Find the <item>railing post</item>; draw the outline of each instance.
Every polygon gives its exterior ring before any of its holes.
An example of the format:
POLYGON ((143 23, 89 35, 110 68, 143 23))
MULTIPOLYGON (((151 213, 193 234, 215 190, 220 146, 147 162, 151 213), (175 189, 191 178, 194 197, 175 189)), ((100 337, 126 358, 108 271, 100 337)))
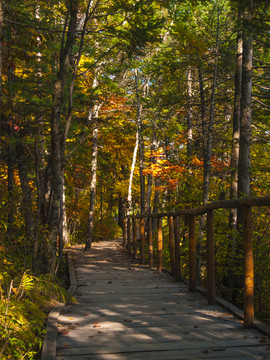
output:
POLYGON ((191 215, 188 217, 189 227, 189 291, 195 291, 196 289, 196 242, 195 221, 195 216, 191 215))
POLYGON ((145 262, 145 223, 144 218, 140 218, 140 243, 141 259, 141 263, 144 264, 145 262))
POLYGON ((131 220, 129 217, 127 220, 127 250, 130 255, 131 253, 131 220))
POLYGON ((179 217, 175 217, 173 218, 174 228, 174 232, 175 250, 175 276, 177 281, 179 281, 181 278, 181 260, 180 245, 180 241, 179 222, 179 217))
POLYGON ((152 222, 152 218, 150 217, 148 217, 147 222, 147 235, 148 239, 149 253, 149 266, 152 267, 153 265, 153 239, 152 222))
POLYGON ((244 226, 243 230, 244 244, 245 271, 244 278, 245 283, 244 290, 244 327, 248 328, 254 326, 254 267, 253 258, 252 235, 252 210, 251 206, 244 206, 244 226))
POLYGON ((133 225, 133 257, 136 258, 137 254, 137 219, 135 218, 132 219, 133 225))
POLYGON ((163 242, 162 225, 162 217, 158 217, 157 222, 157 230, 158 248, 158 272, 160 272, 162 271, 163 253, 163 242))
POLYGON ((123 250, 125 250, 127 241, 127 219, 124 219, 123 222, 123 243, 122 241, 123 250))
POLYGON ((207 292, 208 304, 211 305, 215 303, 216 299, 215 277, 215 253, 214 232, 214 210, 209 210, 207 213, 207 292))
POLYGON ((170 258, 171 266, 172 276, 174 276, 176 271, 175 270, 175 248, 174 231, 174 226, 173 217, 171 216, 168 217, 169 229, 169 236, 170 254, 170 258))

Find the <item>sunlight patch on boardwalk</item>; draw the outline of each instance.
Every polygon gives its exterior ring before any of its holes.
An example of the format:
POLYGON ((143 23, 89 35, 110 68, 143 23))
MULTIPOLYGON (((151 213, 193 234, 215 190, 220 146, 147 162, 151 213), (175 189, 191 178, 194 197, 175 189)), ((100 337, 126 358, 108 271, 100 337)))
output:
POLYGON ((123 252, 116 243, 107 241, 94 243, 90 253, 84 253, 82 247, 73 248, 73 257, 78 287, 75 295, 77 302, 65 308, 59 318, 57 342, 57 360, 116 359, 162 359, 166 360, 181 359, 270 359, 270 345, 264 336, 253 329, 243 329, 242 323, 220 307, 207 305, 207 301, 204 296, 199 293, 189 293, 186 284, 176 282, 167 274, 162 274, 134 263, 132 259, 123 252))

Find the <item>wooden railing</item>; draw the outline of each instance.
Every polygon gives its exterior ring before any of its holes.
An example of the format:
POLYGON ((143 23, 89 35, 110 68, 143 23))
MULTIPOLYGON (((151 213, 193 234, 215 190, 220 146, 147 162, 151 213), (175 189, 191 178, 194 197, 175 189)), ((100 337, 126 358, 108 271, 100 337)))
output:
POLYGON ((245 264, 244 269, 244 327, 253 327, 254 323, 254 268, 252 238, 252 207, 270 206, 270 196, 259 198, 247 198, 214 202, 198 208, 185 209, 174 212, 134 215, 126 216, 123 234, 123 247, 136 258, 138 254, 137 243, 138 236, 137 231, 137 221, 140 221, 140 247, 139 251, 141 263, 145 263, 145 224, 147 221, 147 241, 148 257, 149 267, 153 266, 153 243, 152 220, 157 218, 157 267, 159 272, 162 272, 163 254, 163 242, 162 219, 168 217, 169 232, 170 258, 172 273, 178 281, 181 279, 180 257, 180 233, 177 218, 180 216, 185 216, 185 223, 187 224, 189 237, 189 290, 193 292, 196 288, 196 237, 195 224, 196 216, 207 214, 206 239, 206 248, 207 292, 208 304, 214 304, 216 300, 215 267, 215 250, 214 227, 214 211, 220 209, 243 208, 243 216, 244 218, 242 234, 243 238, 244 260, 245 264))

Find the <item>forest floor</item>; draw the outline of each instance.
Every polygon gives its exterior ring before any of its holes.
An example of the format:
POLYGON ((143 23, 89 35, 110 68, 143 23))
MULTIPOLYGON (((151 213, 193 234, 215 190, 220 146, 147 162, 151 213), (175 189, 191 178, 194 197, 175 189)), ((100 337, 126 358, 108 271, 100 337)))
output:
POLYGON ((75 294, 76 302, 65 307, 59 316, 58 325, 56 356, 57 360, 102 360, 144 359, 155 360, 164 359, 168 360, 177 359, 238 359, 270 359, 270 346, 269 339, 256 330, 243 328, 243 322, 237 319, 218 305, 208 305, 205 296, 198 292, 191 293, 183 282, 177 283, 169 274, 163 273, 159 274, 156 270, 141 265, 121 250, 119 243, 114 241, 93 242, 91 252, 84 252, 82 246, 72 247, 72 256, 76 274, 77 288, 75 294))

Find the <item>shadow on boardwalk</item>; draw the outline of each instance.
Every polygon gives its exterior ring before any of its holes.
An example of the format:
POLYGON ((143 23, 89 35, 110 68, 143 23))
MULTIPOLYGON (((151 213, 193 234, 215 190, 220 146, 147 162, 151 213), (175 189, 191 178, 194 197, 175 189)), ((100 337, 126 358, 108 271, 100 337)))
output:
POLYGON ((78 286, 75 295, 77 303, 65 307, 60 316, 58 325, 57 346, 57 359, 73 360, 130 359, 168 360, 173 359, 270 359, 270 345, 265 337, 254 329, 243 329, 242 322, 238 320, 218 306, 207 305, 206 299, 199 293, 189 293, 186 285, 182 283, 176 283, 168 274, 159 274, 155 271, 134 263, 130 257, 120 249, 116 242, 106 242, 93 243, 92 251, 86 254, 81 247, 73 248, 73 258, 78 286))

